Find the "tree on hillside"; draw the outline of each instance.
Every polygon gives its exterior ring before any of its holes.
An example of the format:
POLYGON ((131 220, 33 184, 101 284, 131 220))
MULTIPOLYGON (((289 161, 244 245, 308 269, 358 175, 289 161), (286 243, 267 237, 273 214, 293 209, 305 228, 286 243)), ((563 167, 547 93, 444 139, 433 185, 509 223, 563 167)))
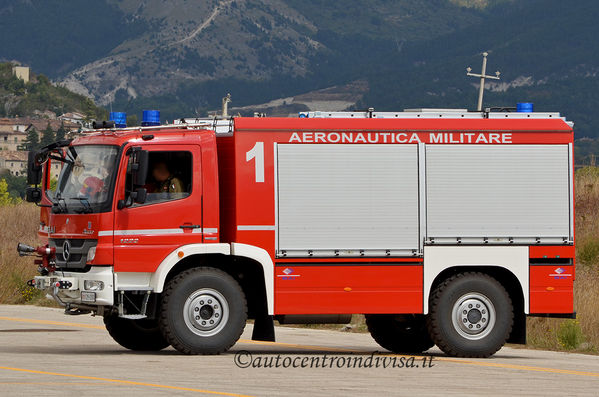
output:
POLYGON ((83 103, 83 112, 85 116, 84 121, 88 122, 96 118, 96 111, 94 102, 90 99, 86 97, 83 103))
POLYGON ((16 176, 11 174, 9 170, 0 171, 0 179, 4 180, 7 184, 6 190, 12 198, 16 199, 24 197, 26 188, 28 187, 26 177, 24 176, 16 176))
POLYGON ((55 136, 56 141, 64 140, 66 135, 66 130, 62 121, 61 124, 57 131, 56 132, 56 138, 55 136))
POLYGON ((127 116, 127 118, 126 122, 128 127, 137 126, 139 125, 139 121, 137 115, 129 115, 131 116, 127 116))
POLYGON ((55 142, 55 134, 53 130, 52 129, 50 122, 48 122, 47 126, 43 132, 42 136, 40 140, 40 147, 44 147, 54 142, 55 142))
POLYGON ((28 130, 26 139, 23 142, 19 147, 19 150, 25 150, 30 151, 39 149, 40 146, 39 135, 35 127, 32 127, 28 130))

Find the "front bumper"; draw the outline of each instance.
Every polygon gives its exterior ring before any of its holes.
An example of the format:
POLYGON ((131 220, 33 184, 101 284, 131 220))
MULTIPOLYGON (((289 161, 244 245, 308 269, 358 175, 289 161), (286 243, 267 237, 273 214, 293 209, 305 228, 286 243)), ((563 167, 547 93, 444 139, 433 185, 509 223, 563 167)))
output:
POLYGON ((53 296, 60 303, 73 305, 110 306, 114 305, 114 275, 112 266, 92 266, 90 271, 83 273, 58 271, 46 276, 35 276, 34 281, 35 288, 42 290, 53 296), (101 281, 103 284, 103 289, 99 290, 85 290, 85 280, 92 281, 101 281))

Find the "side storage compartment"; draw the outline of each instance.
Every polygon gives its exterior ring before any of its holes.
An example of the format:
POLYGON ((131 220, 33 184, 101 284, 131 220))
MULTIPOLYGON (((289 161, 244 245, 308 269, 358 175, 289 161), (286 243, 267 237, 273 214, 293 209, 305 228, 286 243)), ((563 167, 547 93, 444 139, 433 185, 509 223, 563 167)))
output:
POLYGON ((573 292, 574 266, 570 265, 559 265, 553 264, 543 265, 530 265, 530 313, 573 313, 573 292))

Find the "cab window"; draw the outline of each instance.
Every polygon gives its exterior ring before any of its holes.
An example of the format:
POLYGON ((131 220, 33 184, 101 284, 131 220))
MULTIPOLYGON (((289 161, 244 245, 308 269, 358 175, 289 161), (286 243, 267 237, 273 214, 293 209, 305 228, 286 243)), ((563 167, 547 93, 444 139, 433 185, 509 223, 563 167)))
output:
MULTIPOLYGON (((149 151, 149 167, 146 187, 147 191, 146 201, 143 205, 152 204, 186 198, 191 194, 192 186, 192 156, 191 152, 183 151, 149 151)), ((130 186, 130 181, 131 175, 130 171, 132 158, 129 159, 126 186, 130 186)))

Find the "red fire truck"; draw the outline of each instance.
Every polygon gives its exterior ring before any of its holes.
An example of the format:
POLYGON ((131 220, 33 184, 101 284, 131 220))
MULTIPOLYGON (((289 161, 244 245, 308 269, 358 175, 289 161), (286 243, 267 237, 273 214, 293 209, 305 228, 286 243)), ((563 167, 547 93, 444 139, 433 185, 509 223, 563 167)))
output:
POLYGON ((237 117, 222 119, 182 119, 175 124, 125 128, 108 127, 48 146, 30 158, 28 199, 41 205, 40 248, 19 245, 20 253, 37 253, 40 274, 30 284, 49 293, 71 314, 91 313, 103 316, 108 332, 121 345, 132 350, 158 350, 171 345, 184 354, 214 354, 226 351, 239 339, 248 318, 254 319, 253 339, 274 340, 274 319, 283 324, 314 323, 347 323, 353 313, 365 314, 370 335, 384 348, 394 352, 413 353, 425 351, 435 345, 451 356, 489 357, 507 342, 525 343, 526 316, 573 317, 574 243, 573 126, 557 113, 420 109, 392 113, 366 112, 306 112, 295 118, 237 117), (48 173, 51 162, 64 164, 56 187, 51 189, 48 173))

